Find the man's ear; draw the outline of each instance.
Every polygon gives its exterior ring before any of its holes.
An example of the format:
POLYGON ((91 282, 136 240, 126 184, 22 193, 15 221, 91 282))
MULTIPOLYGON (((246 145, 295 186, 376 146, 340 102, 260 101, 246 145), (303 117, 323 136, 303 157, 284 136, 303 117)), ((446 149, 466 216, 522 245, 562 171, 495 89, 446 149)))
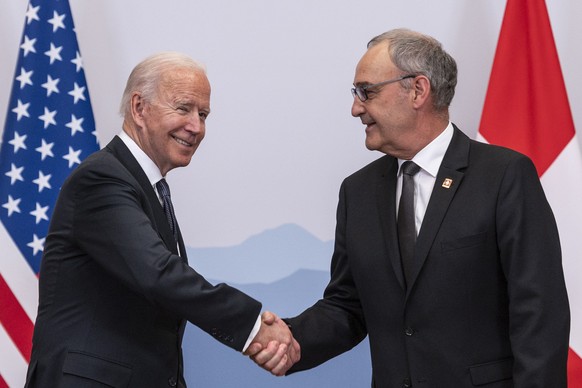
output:
POLYGON ((145 102, 140 93, 134 92, 131 97, 130 103, 131 107, 131 112, 133 120, 139 127, 143 127, 144 117, 143 119, 143 114, 145 107, 145 102))
POLYGON ((414 108, 419 108, 426 104, 431 94, 430 80, 424 75, 419 75, 413 79, 411 91, 412 91, 412 99, 414 108))

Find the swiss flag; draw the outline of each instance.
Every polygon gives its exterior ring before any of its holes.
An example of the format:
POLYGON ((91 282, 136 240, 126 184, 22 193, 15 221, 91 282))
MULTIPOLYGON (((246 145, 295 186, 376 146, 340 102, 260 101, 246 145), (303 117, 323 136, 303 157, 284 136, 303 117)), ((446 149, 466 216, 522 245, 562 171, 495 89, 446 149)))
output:
POLYGON ((557 221, 562 245, 563 263, 570 302, 572 322, 568 368, 568 388, 582 388, 582 284, 582 236, 579 225, 582 220, 582 148, 576 133, 546 7, 544 0, 508 0, 502 25, 483 111, 478 137, 483 141, 508 147, 528 155, 536 165, 541 181, 557 221))

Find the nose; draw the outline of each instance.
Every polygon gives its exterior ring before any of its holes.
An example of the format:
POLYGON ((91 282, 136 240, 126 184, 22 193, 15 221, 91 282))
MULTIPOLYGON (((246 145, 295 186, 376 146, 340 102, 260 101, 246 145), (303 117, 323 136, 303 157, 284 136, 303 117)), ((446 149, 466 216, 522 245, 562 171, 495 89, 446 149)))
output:
POLYGON ((351 111, 352 116, 354 117, 358 117, 364 114, 365 112, 365 106, 363 102, 356 96, 354 96, 351 111))
POLYGON ((202 118, 199 112, 195 110, 189 115, 187 123, 184 128, 189 132, 194 133, 192 134, 197 134, 204 131, 205 126, 205 122, 203 116, 202 118))

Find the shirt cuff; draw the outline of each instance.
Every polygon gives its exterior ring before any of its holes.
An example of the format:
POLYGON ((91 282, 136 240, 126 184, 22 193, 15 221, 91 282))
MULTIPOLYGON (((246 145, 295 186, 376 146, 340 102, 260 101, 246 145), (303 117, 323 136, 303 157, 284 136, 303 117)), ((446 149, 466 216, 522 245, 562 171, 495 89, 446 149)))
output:
POLYGON ((252 341, 258 333, 260 329, 261 325, 261 315, 259 315, 251 332, 250 333, 248 338, 243 348, 242 352, 244 353, 247 349, 251 343, 252 341))

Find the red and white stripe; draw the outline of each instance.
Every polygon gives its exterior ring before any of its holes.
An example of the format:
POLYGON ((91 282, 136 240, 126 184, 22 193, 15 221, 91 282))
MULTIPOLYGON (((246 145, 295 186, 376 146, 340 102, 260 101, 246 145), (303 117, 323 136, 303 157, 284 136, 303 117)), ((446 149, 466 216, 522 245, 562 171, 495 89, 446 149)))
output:
POLYGON ((20 387, 24 386, 27 368, 30 357, 33 325, 36 318, 38 301, 38 279, 16 246, 2 223, 0 223, 0 246, 3 250, 0 254, 0 347, 0 387, 20 387))

